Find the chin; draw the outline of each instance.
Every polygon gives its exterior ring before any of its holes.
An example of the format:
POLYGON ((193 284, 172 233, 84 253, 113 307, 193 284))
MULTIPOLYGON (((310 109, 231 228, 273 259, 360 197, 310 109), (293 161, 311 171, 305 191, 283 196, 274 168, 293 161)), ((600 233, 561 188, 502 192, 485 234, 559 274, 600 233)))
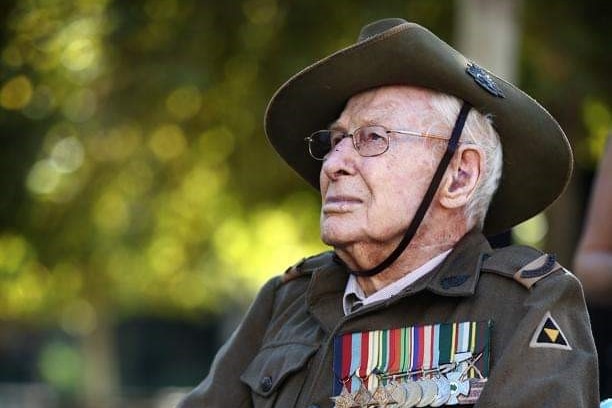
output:
POLYGON ((356 238, 356 234, 354 233, 344 225, 339 223, 325 222, 321 224, 320 235, 322 241, 327 245, 335 247, 339 247, 355 242, 356 238))

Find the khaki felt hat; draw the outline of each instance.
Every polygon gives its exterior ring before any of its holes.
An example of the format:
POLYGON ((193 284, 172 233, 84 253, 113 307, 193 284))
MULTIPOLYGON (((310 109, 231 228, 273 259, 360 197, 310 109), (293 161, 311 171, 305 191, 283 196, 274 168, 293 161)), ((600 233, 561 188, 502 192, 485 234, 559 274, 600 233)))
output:
POLYGON ((485 234, 501 233, 541 212, 559 197, 566 187, 572 172, 572 152, 566 136, 554 118, 532 98, 511 84, 483 70, 422 26, 399 19, 386 19, 369 24, 363 28, 356 44, 343 49, 311 65, 298 73, 281 86, 271 99, 265 117, 265 130, 271 144, 284 160, 299 174, 318 190, 321 162, 310 158, 304 138, 317 130, 325 128, 338 117, 348 100, 355 94, 380 86, 402 84, 428 88, 457 97, 469 103, 480 112, 492 115, 495 128, 501 139, 504 159, 501 182, 489 208, 484 227, 485 234))

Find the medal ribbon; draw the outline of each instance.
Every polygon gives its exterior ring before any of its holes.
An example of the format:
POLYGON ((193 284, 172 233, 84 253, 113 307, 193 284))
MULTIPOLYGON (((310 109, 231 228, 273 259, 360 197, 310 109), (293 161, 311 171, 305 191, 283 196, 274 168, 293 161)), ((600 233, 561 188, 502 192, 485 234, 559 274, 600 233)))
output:
POLYGON ((339 395, 344 383, 350 392, 356 392, 362 384, 373 392, 379 384, 379 376, 384 379, 382 385, 386 384, 390 376, 397 375, 405 377, 407 373, 415 373, 411 376, 416 379, 422 375, 417 370, 435 370, 441 366, 454 362, 456 353, 470 352, 473 357, 482 354, 475 364, 476 368, 470 368, 466 378, 478 378, 478 370, 484 377, 488 377, 490 356, 490 333, 492 325, 490 321, 473 322, 446 323, 342 334, 335 337, 333 345, 334 351, 333 367, 335 378, 333 389, 334 395, 339 395))

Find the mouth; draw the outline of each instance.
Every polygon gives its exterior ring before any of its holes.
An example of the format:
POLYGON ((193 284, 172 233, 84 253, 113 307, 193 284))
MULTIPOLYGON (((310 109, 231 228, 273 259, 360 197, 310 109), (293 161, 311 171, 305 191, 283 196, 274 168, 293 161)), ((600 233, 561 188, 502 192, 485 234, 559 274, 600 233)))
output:
POLYGON ((327 214, 332 213, 344 213, 350 211, 362 203, 362 200, 356 197, 351 196, 339 195, 329 196, 325 198, 322 209, 323 213, 327 214))

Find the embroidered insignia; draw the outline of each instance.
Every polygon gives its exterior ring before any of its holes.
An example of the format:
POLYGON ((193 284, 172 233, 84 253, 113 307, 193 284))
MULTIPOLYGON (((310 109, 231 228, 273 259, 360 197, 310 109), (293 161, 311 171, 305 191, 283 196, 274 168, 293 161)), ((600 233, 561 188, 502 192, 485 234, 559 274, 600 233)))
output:
POLYGON ((514 274, 514 279, 528 288, 530 288, 537 282, 547 276, 561 267, 556 261, 556 257, 554 255, 544 254, 528 264, 524 266, 514 274))
POLYGON ((546 259, 543 265, 537 268, 533 269, 525 269, 521 271, 520 276, 527 279, 539 277, 549 272, 551 272, 556 262, 556 258, 555 255, 550 254, 546 255, 546 259))
POLYGON ((535 348, 553 348, 565 350, 572 350, 564 334, 559 326, 552 316, 548 310, 537 328, 530 342, 530 347, 535 348))
POLYGON ((453 276, 443 277, 440 281, 441 286, 446 290, 455 287, 463 285, 468 279, 470 275, 457 275, 453 276))
POLYGON ((494 80, 487 71, 482 68, 473 62, 469 62, 467 66, 466 71, 470 76, 472 76, 475 82, 484 89, 491 94, 497 97, 506 98, 502 91, 494 80))

